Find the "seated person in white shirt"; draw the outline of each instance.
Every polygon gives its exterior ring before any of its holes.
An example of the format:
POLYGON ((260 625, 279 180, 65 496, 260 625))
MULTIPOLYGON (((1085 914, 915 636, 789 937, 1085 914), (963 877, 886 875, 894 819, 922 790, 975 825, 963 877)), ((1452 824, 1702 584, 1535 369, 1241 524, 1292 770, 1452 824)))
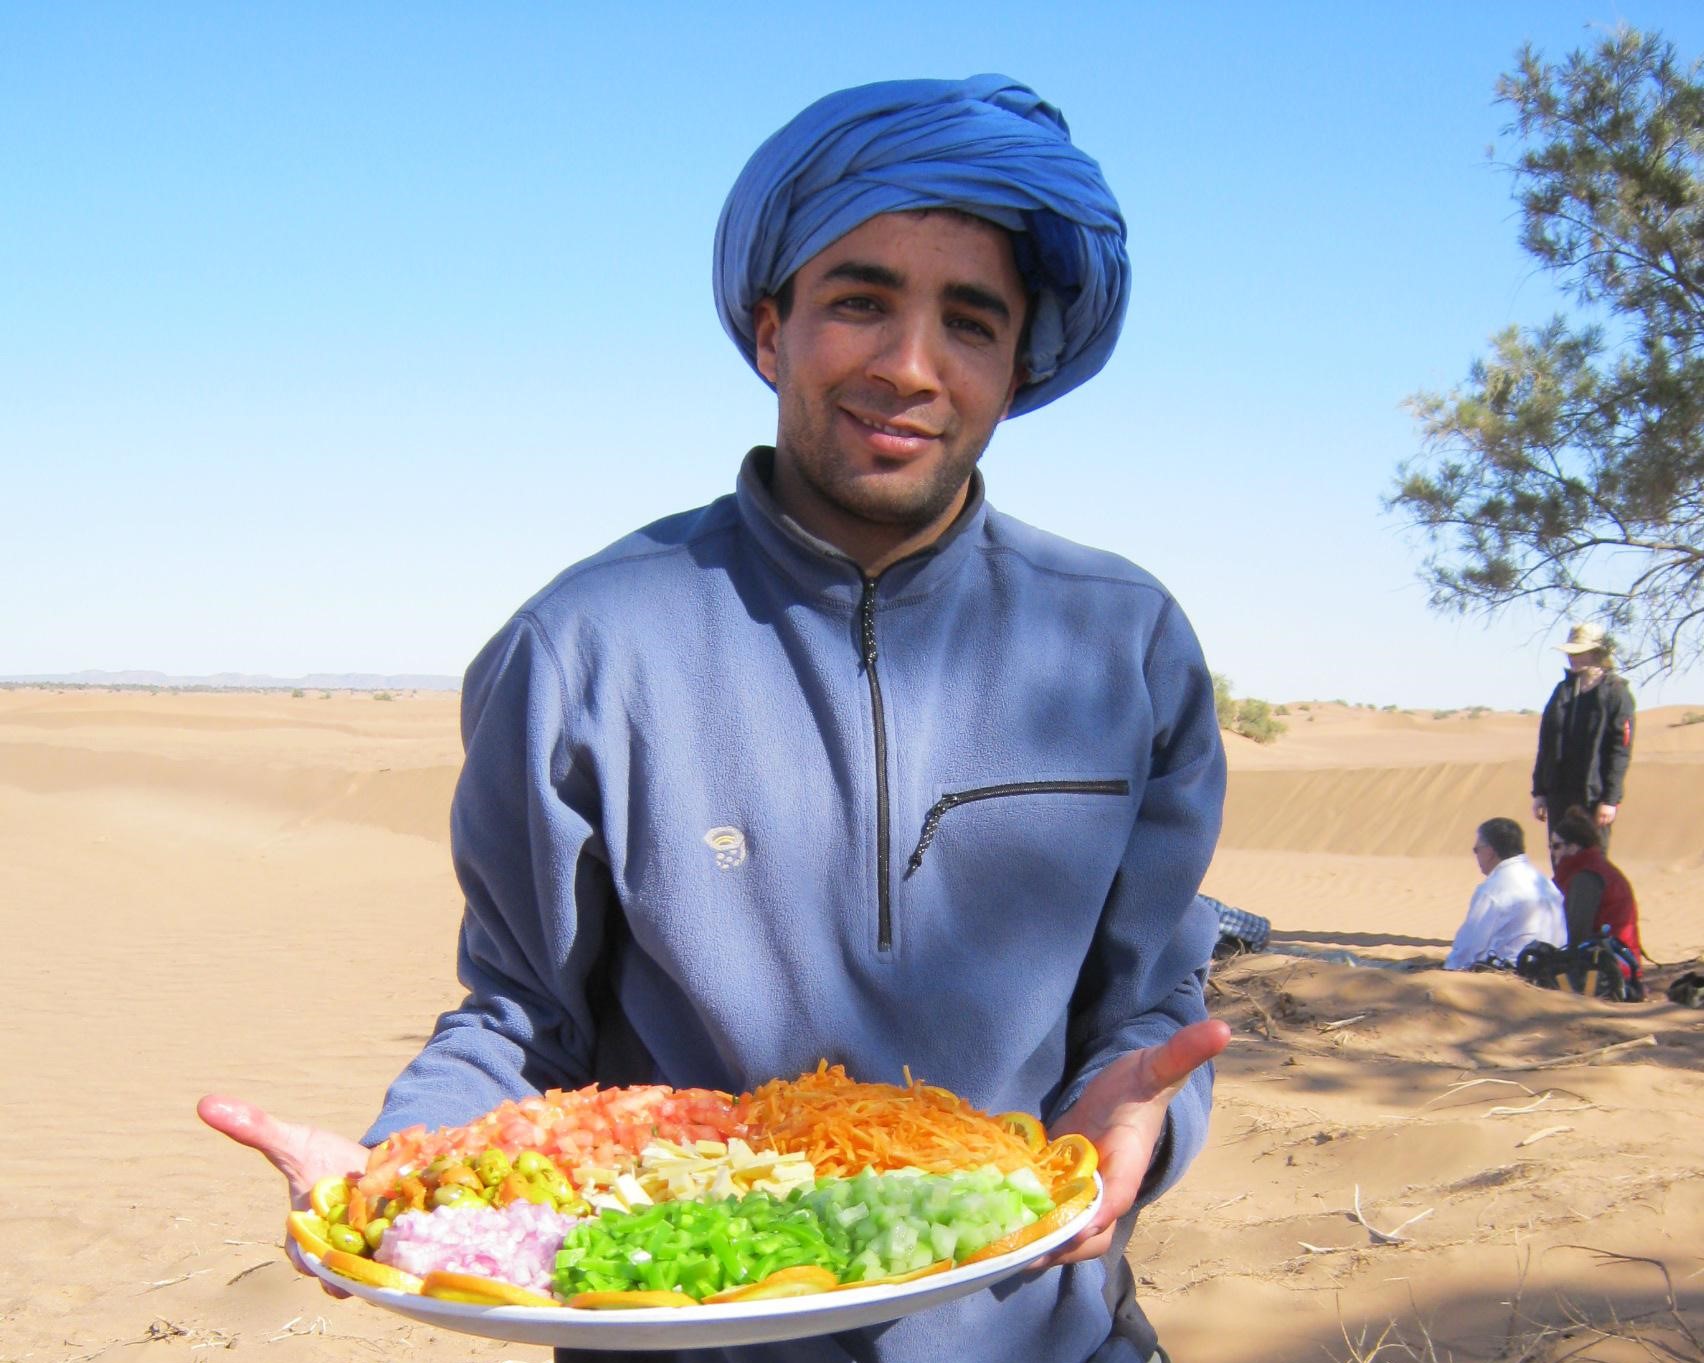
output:
POLYGON ((1524 832, 1513 819, 1498 817, 1479 825, 1472 851, 1485 879, 1475 891, 1465 920, 1457 932, 1443 967, 1463 971, 1483 963, 1506 967, 1513 964, 1524 946, 1536 940, 1560 946, 1568 940, 1561 896, 1553 882, 1529 862, 1524 853, 1524 832))

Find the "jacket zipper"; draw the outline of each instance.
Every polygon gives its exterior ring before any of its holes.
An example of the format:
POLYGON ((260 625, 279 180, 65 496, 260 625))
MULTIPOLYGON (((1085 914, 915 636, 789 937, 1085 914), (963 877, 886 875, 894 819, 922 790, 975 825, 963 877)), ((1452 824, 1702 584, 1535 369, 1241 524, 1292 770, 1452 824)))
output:
POLYGON ((876 579, 865 577, 861 607, 862 652, 870 691, 873 721, 877 807, 876 813, 878 936, 878 951, 885 953, 892 949, 891 897, 889 881, 890 835, 884 705, 877 670, 877 649, 874 614, 876 587, 876 579))
POLYGON ((1131 787, 1128 780, 1119 780, 1014 782, 944 794, 927 812, 919 841, 909 860, 907 874, 917 870, 947 811, 960 805, 998 797, 1037 794, 1084 794, 1129 795, 1131 787))

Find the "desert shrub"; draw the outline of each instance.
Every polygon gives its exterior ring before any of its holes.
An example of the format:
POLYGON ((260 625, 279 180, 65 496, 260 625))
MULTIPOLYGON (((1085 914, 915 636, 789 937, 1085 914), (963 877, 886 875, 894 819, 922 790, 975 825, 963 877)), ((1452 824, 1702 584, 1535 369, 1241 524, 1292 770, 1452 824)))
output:
POLYGON ((1690 725, 1704 723, 1704 712, 1696 711, 1687 711, 1682 716, 1678 722, 1681 725, 1690 725))
POLYGON ((1289 707, 1284 704, 1280 704, 1273 708, 1273 714, 1280 716, 1288 716, 1290 712, 1289 707))
POLYGON ((375 701, 394 701, 395 697, 390 691, 378 691, 372 694, 375 701))
POLYGON ((1232 726, 1233 731, 1263 744, 1271 742, 1286 731, 1287 725, 1275 716, 1272 706, 1267 701, 1256 699, 1245 699, 1238 703, 1236 716, 1232 726))
POLYGON ((291 691, 291 697, 297 699, 304 698, 305 694, 304 690, 300 688, 296 688, 291 691))
POLYGON ((1276 709, 1266 701, 1255 699, 1238 700, 1233 697, 1230 680, 1222 674, 1212 673, 1216 711, 1219 727, 1263 743, 1271 742, 1288 727, 1275 715, 1288 712, 1281 705, 1276 709))
POLYGON ((1232 697, 1230 680, 1223 673, 1211 673, 1217 719, 1220 729, 1227 729, 1233 727, 1236 714, 1237 703, 1232 697))

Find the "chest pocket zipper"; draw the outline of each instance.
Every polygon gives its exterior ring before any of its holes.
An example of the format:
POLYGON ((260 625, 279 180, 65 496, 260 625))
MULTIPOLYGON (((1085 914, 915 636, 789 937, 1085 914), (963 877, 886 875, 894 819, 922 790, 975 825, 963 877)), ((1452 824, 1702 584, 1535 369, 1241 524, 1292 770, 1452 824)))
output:
POLYGON ((1098 780, 1094 781, 1042 781, 1009 783, 944 794, 926 813, 919 841, 908 862, 907 875, 919 869, 928 848, 934 839, 945 814, 956 806, 993 798, 1022 795, 1061 794, 1130 795, 1129 780, 1098 780))

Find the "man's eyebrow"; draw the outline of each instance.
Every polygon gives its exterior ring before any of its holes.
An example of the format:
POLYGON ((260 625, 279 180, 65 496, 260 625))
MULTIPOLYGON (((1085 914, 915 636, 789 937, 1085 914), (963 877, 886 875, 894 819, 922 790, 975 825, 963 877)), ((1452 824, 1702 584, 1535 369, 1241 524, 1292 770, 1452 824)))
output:
MULTIPOLYGON (((904 276, 891 268, 870 262, 847 260, 839 263, 824 272, 824 280, 842 280, 891 289, 903 288, 905 281, 904 276)), ((948 300, 983 311, 1004 321, 1011 321, 1011 310, 1007 303, 996 294, 977 285, 966 283, 950 283, 943 290, 943 296, 948 300)))
POLYGON ((905 277, 890 268, 872 263, 856 261, 843 261, 826 271, 823 278, 827 280, 844 280, 893 289, 903 287, 905 277))
POLYGON ((978 286, 964 283, 956 283, 947 285, 943 293, 949 300, 990 313, 1003 321, 1011 321, 1011 310, 1002 298, 978 286))

